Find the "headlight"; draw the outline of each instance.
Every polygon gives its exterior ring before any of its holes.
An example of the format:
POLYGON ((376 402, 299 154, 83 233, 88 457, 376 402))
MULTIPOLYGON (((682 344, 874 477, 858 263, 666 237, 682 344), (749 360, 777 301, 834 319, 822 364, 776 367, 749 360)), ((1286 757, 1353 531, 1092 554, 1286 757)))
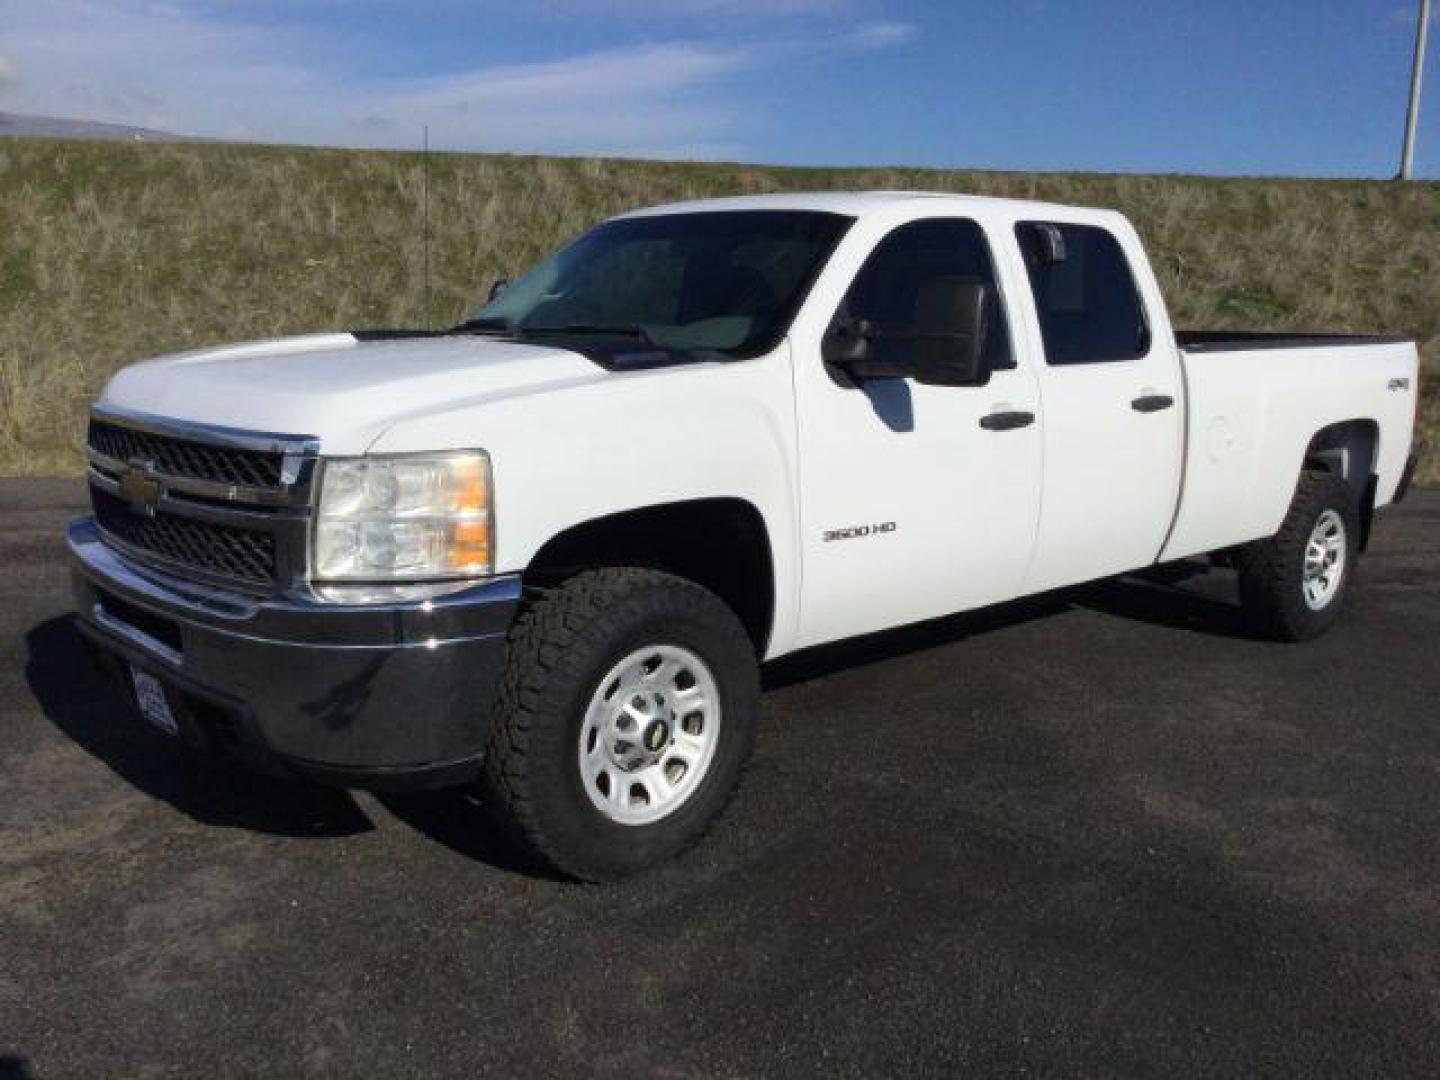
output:
POLYGON ((324 582, 396 582, 450 579, 490 574, 493 564, 493 530, 490 461, 483 451, 468 451, 442 454, 377 456, 325 459, 322 466, 319 509, 315 524, 312 569, 314 579, 324 582))

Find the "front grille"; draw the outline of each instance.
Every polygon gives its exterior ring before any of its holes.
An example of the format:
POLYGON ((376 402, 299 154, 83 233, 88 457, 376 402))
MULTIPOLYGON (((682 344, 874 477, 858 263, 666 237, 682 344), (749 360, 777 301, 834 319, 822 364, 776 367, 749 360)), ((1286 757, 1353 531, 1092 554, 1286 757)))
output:
POLYGON ((115 425, 96 419, 90 422, 88 444, 93 451, 122 464, 136 459, 149 462, 157 473, 241 487, 277 489, 282 486, 283 453, 217 446, 115 425))
POLYGON ((92 485, 92 505, 100 527, 119 541, 141 552, 156 556, 180 566, 257 585, 271 586, 277 581, 277 561, 275 537, 272 533, 212 523, 161 513, 153 518, 134 513, 124 501, 92 485))

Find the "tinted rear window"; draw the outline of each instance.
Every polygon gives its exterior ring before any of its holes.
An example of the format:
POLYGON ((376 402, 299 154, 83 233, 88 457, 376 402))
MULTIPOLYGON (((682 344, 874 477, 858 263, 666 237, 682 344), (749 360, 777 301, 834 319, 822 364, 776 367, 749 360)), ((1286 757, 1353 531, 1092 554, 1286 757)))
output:
POLYGON ((1017 225, 1017 234, 1032 287, 1049 365, 1126 361, 1148 354, 1150 337, 1143 305, 1124 253, 1113 234, 1098 227, 1036 222, 1017 225))

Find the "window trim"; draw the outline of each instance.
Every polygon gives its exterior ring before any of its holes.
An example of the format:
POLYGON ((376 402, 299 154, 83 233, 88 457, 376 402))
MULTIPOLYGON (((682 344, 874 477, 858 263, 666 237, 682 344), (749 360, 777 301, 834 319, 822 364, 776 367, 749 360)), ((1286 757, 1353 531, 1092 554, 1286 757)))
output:
POLYGON ((1110 228, 1090 222, 1024 219, 1015 221, 1014 234, 1019 255, 1034 310, 1042 360, 1046 368, 1064 368, 1140 362, 1148 359, 1154 353, 1155 339, 1152 317, 1146 297, 1136 276, 1132 260, 1124 242, 1110 228), (1045 337, 1045 326, 1041 311, 1040 300, 1026 255, 1024 230, 1044 226, 1066 229, 1085 229, 1101 233, 1110 238, 1121 256, 1125 271, 1138 304, 1141 318, 1141 337, 1139 351, 1131 354, 1061 362, 1052 361, 1045 337))

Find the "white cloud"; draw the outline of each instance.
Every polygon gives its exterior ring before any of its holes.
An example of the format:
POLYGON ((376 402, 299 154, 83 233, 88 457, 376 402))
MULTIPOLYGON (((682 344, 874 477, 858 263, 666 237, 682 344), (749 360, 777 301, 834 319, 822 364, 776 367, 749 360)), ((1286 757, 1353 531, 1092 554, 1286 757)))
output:
POLYGON ((849 38, 851 44, 862 49, 882 49, 906 44, 915 38, 918 30, 912 24, 896 21, 879 21, 862 26, 851 34, 849 38))
POLYGON ((373 87, 351 103, 363 107, 368 124, 392 131, 417 131, 421 122, 427 122, 438 145, 462 145, 471 142, 507 148, 641 153, 643 148, 690 142, 697 133, 722 134, 734 130, 736 118, 723 107, 692 93, 717 77, 746 66, 746 54, 684 43, 672 43, 592 53, 558 61, 486 68, 455 75, 373 87))
MULTIPOLYGON (((893 47, 913 36, 907 23, 878 22, 751 42, 706 39, 658 41, 537 62, 491 65, 433 76, 400 77, 372 72, 360 40, 283 17, 282 9, 260 2, 239 6, 228 0, 181 6, 147 0, 5 0, 7 15, 0 39, 6 55, 25 57, 25 71, 9 69, 7 109, 162 128, 181 133, 269 141, 368 146, 414 146, 424 124, 430 127, 432 145, 443 148, 626 154, 739 156, 756 119, 728 99, 727 78, 794 55, 893 47)), ((753 4, 756 0, 677 0, 693 8, 753 4)), ((811 7, 844 0, 770 0, 774 4, 811 7)), ((5 88, 7 67, 0 66, 0 89, 5 88)), ((597 3, 602 0, 558 0, 564 3, 597 3)))
MULTIPOLYGON (((669 21, 703 18, 796 18, 814 15, 843 15, 860 17, 888 4, 874 0, 426 0, 425 9, 508 15, 520 10, 530 16, 618 16, 641 19, 655 25, 669 21)), ((415 0, 204 0, 211 8, 254 9, 258 7, 327 9, 334 10, 345 8, 415 12, 415 0)))
MULTIPOLYGON (((770 19, 815 14, 833 14, 850 12, 856 8, 855 0, 664 0, 663 17, 739 17, 762 16, 770 19)), ((581 13, 608 12, 626 14, 645 14, 653 18, 658 14, 654 0, 542 0, 541 6, 553 11, 581 13)))

